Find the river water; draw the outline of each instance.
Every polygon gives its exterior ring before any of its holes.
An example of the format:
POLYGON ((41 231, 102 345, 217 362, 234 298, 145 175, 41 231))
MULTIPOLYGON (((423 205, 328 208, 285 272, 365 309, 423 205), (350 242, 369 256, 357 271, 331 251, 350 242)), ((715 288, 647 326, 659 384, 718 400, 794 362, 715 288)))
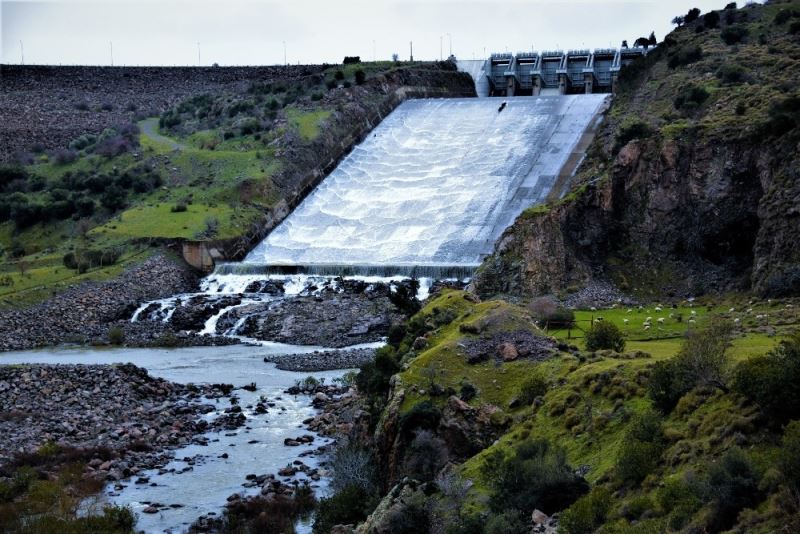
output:
MULTIPOLYGON (((146 368, 151 375, 180 383, 230 383, 237 387, 256 382, 256 392, 235 390, 247 419, 246 426, 235 431, 205 434, 209 441, 207 446, 191 445, 175 450, 175 460, 165 467, 176 471, 159 475, 157 471, 141 472, 138 476, 150 477, 149 484, 135 484, 135 478, 124 482, 125 488, 116 492, 111 484, 104 491, 101 501, 130 506, 138 516, 137 529, 147 532, 182 532, 201 515, 211 513, 220 514, 228 496, 234 493, 256 494, 260 488, 242 488, 246 475, 253 473, 258 475, 273 473, 295 460, 299 454, 330 442, 327 438, 316 437, 313 444, 290 447, 283 446, 284 439, 312 433, 303 428, 302 421, 316 413, 307 396, 284 395, 284 390, 310 374, 319 379, 324 378, 328 383, 346 371, 299 373, 277 370, 274 365, 261 361, 265 355, 309 353, 322 348, 268 343, 258 347, 240 345, 236 346, 169 349, 101 349, 73 348, 18 352, 0 354, 0 364, 40 363, 53 364, 92 364, 131 363, 146 368), (254 404, 262 395, 275 404, 267 414, 257 414, 245 407, 254 404), (143 514, 147 502, 179 506, 152 514, 143 514), (183 458, 194 458, 191 466, 183 458), (218 458, 225 452, 228 458, 218 458)), ((225 399, 220 399, 218 411, 205 415, 210 419, 216 417, 229 405, 225 399)), ((301 460, 311 467, 319 466, 320 458, 308 455, 301 460)), ((326 484, 324 476, 321 481, 313 483, 318 494, 325 494, 326 484)), ((308 525, 300 525, 299 531, 307 530, 308 525)), ((294 477, 302 480, 303 474, 294 477)))

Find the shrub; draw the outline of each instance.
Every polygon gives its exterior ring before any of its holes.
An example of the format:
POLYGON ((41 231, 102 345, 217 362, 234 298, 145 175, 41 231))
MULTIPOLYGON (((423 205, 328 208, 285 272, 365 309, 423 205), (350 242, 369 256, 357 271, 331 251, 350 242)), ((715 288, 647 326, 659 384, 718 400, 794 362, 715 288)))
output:
POLYGON ((761 493, 758 488, 758 478, 750 460, 741 449, 735 447, 730 449, 715 463, 710 467, 707 485, 707 498, 712 504, 712 511, 707 525, 711 531, 716 532, 728 530, 735 524, 739 512, 758 503, 761 498, 761 493))
POLYGON ((399 434, 402 439, 409 441, 415 431, 419 429, 426 430, 434 430, 438 425, 442 415, 440 410, 430 400, 425 400, 415 405, 405 413, 401 415, 399 422, 399 434))
POLYGON ((367 395, 385 395, 389 388, 389 379, 401 369, 397 361, 394 348, 390 346, 386 346, 377 350, 374 360, 363 365, 356 379, 356 383, 359 391, 367 395))
POLYGON ((318 506, 313 528, 314 534, 328 533, 333 526, 341 524, 354 524, 364 520, 374 507, 376 498, 357 486, 348 486, 329 497, 321 499, 318 506))
POLYGON ((684 22, 687 24, 697 21, 701 13, 700 9, 696 8, 691 8, 688 12, 684 17, 684 22))
POLYGON ((633 121, 622 126, 617 133, 616 146, 616 151, 618 151, 630 142, 637 139, 645 139, 649 137, 653 134, 652 128, 647 124, 641 121, 633 121))
POLYGON ((684 45, 675 49, 670 53, 668 61, 668 66, 671 70, 676 68, 694 63, 702 59, 703 55, 702 49, 697 45, 684 45))
POLYGON ((728 26, 723 29, 720 35, 722 39, 726 44, 731 45, 737 44, 743 42, 749 34, 747 27, 739 25, 731 25, 733 26, 728 26))
POLYGON ((505 512, 490 515, 482 530, 483 534, 526 534, 530 531, 530 527, 526 522, 522 513, 516 510, 506 510, 505 512))
POLYGON ((114 212, 125 207, 127 204, 127 192, 116 184, 113 184, 106 188, 100 200, 101 204, 109 211, 114 212))
POLYGON ((529 306, 529 310, 534 319, 544 328, 565 329, 573 327, 575 320, 573 311, 564 307, 559 306, 557 302, 552 298, 548 297, 540 297, 532 301, 529 306))
POLYGON ((800 21, 793 21, 789 26, 787 33, 791 35, 795 35, 800 34, 800 21))
POLYGON ((777 422, 783 422, 800 417, 800 334, 796 333, 766 355, 749 359, 739 364, 734 371, 733 389, 759 406, 764 413, 777 422))
POLYGON ((575 474, 572 468, 567 464, 565 451, 545 440, 534 440, 519 443, 508 457, 500 450, 495 450, 488 455, 482 469, 482 476, 492 489, 490 503, 493 511, 502 511, 508 509, 518 510, 529 517, 535 508, 551 514, 567 507, 588 491, 589 487, 583 478, 575 474))
POLYGON ((639 483, 656 468, 664 449, 664 444, 661 418, 653 412, 645 412, 634 419, 628 426, 615 467, 616 473, 620 480, 629 485, 634 485, 639 483))
POLYGON ((318 101, 322 100, 323 96, 322 93, 316 92, 314 93, 312 93, 311 97, 312 101, 318 101))
POLYGON ((449 458, 447 444, 429 430, 422 430, 417 432, 409 447, 405 449, 404 468, 404 473, 408 476, 421 481, 431 481, 447 462, 449 458))
POLYGON ((346 88, 350 88, 352 85, 350 81, 348 80, 343 83, 343 87, 346 88))
POLYGON ((403 283, 394 285, 394 291, 390 292, 389 297, 390 302, 396 306, 405 315, 410 316, 418 312, 421 308, 421 304, 416 296, 419 289, 419 279, 413 278, 403 283))
POLYGON ((460 399, 464 401, 464 402, 468 402, 473 399, 477 395, 477 391, 476 387, 472 384, 468 382, 461 384, 460 391, 460 399))
POLYGON ((179 202, 172 206, 170 210, 170 211, 174 213, 186 212, 188 208, 187 209, 187 204, 184 202, 179 202))
POLYGON ((53 162, 57 165, 65 165, 74 162, 77 158, 77 154, 74 150, 63 148, 54 150, 51 156, 53 162))
POLYGON ((119 327, 113 327, 108 331, 108 336, 110 344, 119 346, 123 344, 124 340, 124 331, 119 327))
POLYGON ((344 80, 345 78, 344 72, 340 70, 336 70, 334 74, 334 79, 340 81, 344 80))
POLYGON ((596 531, 606 521, 611 505, 611 494, 606 488, 595 488, 589 494, 584 496, 579 499, 569 508, 561 514, 559 521, 559 532, 563 531, 568 534, 590 534, 596 531))
POLYGON ((782 440, 782 446, 779 453, 779 459, 781 470, 787 483, 796 491, 800 491, 800 421, 791 421, 785 428, 782 440))
POLYGON ((586 333, 585 342, 587 351, 606 350, 610 349, 619 352, 624 351, 625 345, 625 341, 624 336, 620 329, 613 323, 609 321, 597 321, 586 333))
POLYGON ((739 65, 729 64, 724 64, 717 71, 716 76, 723 84, 730 85, 739 84, 745 82, 748 78, 747 71, 739 65))
POLYGON ((670 413, 682 396, 697 386, 709 386, 727 390, 725 377, 728 365, 727 349, 732 335, 732 324, 719 322, 711 325, 705 330, 688 334, 679 353, 674 359, 656 363, 652 370, 648 384, 648 394, 657 409, 664 413, 670 413))
POLYGON ((360 56, 345 56, 343 62, 344 65, 361 63, 361 61, 360 56))
POLYGON ((772 104, 769 111, 769 119, 762 129, 766 135, 773 136, 783 136, 791 132, 794 134, 786 137, 795 138, 798 134, 797 129, 800 124, 800 97, 793 96, 772 104))
POLYGON ((679 110, 692 111, 698 108, 709 98, 710 94, 705 88, 691 85, 681 89, 674 101, 675 108, 679 110))
POLYGON ((368 494, 372 494, 377 489, 377 474, 372 453, 367 449, 361 448, 351 444, 337 447, 331 459, 330 465, 331 477, 331 488, 336 492, 343 491, 350 487, 358 487, 368 494))
POLYGON ((537 397, 544 396, 547 392, 549 385, 547 380, 543 372, 537 368, 523 383, 520 388, 519 397, 520 402, 524 405, 531 405, 537 397))
POLYGON ((724 10, 736 10, 737 8, 737 3, 735 2, 730 2, 725 6, 724 10))
POLYGON ((703 16, 703 23, 705 27, 710 29, 718 27, 720 21, 720 17, 719 13, 715 11, 712 11, 703 16))
POLYGON ((360 69, 355 71, 354 75, 355 79, 355 83, 358 85, 362 85, 366 80, 366 73, 362 70, 360 69))
POLYGON ((775 16, 774 20, 774 24, 778 25, 782 25, 784 24, 793 18, 800 16, 800 12, 792 9, 781 9, 775 16))

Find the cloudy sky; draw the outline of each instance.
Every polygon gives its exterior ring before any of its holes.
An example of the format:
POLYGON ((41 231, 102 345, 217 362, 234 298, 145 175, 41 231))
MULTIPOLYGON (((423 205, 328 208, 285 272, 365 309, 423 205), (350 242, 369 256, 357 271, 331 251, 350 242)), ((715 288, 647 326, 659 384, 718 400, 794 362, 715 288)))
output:
POLYGON ((618 46, 624 38, 631 41, 654 30, 659 39, 672 28, 669 20, 695 6, 705 11, 723 8, 728 0, 353 0, 226 0, 215 1, 193 0, 14 1, 0 0, 1 63, 20 63, 23 51, 25 64, 111 64, 124 65, 271 64, 284 63, 284 44, 288 63, 340 62, 344 55, 359 55, 364 59, 389 59, 394 52, 407 59, 411 40, 414 44, 414 56, 418 59, 434 59, 452 50, 459 58, 470 59, 494 51, 618 46))

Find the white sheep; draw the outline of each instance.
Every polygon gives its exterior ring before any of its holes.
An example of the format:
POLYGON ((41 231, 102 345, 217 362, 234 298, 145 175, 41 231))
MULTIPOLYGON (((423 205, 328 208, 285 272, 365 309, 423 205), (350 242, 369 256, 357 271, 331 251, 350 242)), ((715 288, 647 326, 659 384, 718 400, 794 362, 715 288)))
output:
POLYGON ((740 319, 739 318, 735 318, 733 323, 738 325, 740 323, 740 319))
POLYGON ((735 312, 735 308, 733 307, 731 307, 728 311, 728 313, 732 313, 735 312))
POLYGON ((652 327, 649 324, 647 325, 645 325, 644 328, 645 331, 649 330, 652 327))
POLYGON ((631 313, 634 311, 632 309, 628 309, 626 313, 630 314, 631 313))
POLYGON ((656 312, 660 312, 662 311, 662 307, 660 306, 656 306, 655 309, 656 312))
POLYGON ((647 317, 645 322, 650 322, 652 321, 652 317, 650 316, 647 317))
POLYGON ((597 311, 597 308, 593 306, 591 308, 590 306, 590 311, 597 311))
POLYGON ((689 313, 693 316, 696 316, 697 314, 698 313, 694 310, 693 310, 689 313))
POLYGON ((630 324, 629 323, 629 319, 625 318, 624 320, 623 318, 623 323, 626 325, 630 324))
POLYGON ((688 323, 693 324, 697 323, 696 322, 695 319, 689 319, 688 323))
POLYGON ((663 324, 665 323, 665 319, 662 317, 660 318, 658 318, 657 321, 659 324, 663 324))

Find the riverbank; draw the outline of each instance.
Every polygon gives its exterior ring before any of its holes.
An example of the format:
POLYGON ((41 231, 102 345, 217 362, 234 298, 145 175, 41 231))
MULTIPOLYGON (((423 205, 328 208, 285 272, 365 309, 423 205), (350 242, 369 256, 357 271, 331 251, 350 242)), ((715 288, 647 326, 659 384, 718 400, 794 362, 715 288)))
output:
POLYGON ((166 450, 188 445, 196 436, 214 426, 199 417, 215 410, 214 404, 231 391, 232 386, 216 385, 183 385, 150 376, 146 370, 132 364, 112 365, 40 365, 0 365, 0 469, 58 450, 89 451, 86 476, 102 480, 119 480, 164 463, 166 450))

